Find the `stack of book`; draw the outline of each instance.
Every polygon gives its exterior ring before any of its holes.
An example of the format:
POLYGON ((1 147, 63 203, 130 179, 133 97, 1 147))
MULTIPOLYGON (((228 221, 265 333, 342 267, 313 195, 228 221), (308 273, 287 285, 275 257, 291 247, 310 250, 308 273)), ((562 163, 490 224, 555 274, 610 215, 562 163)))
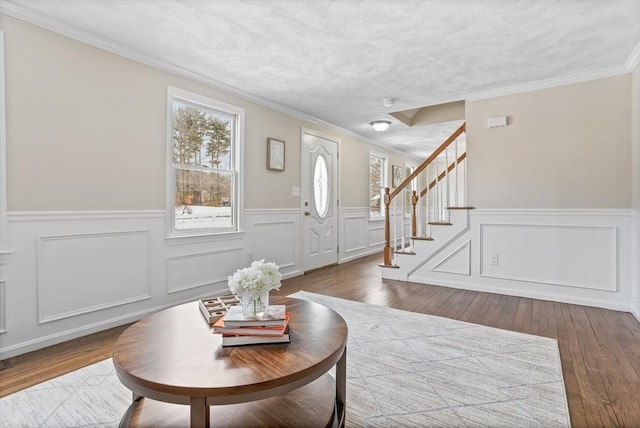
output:
POLYGON ((242 315, 242 309, 240 305, 229 307, 226 313, 213 324, 213 333, 222 335, 222 346, 233 346, 255 344, 278 343, 290 343, 289 330, 290 313, 286 312, 286 305, 272 305, 264 316, 259 318, 247 318, 242 315))

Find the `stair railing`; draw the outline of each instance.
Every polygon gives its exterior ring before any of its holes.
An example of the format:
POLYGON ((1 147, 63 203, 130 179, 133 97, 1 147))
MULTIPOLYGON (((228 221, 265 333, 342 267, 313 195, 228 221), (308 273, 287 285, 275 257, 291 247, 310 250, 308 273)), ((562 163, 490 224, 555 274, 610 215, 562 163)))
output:
POLYGON ((407 242, 405 230, 405 198, 401 198, 401 206, 399 210, 396 197, 405 193, 406 189, 414 179, 427 183, 421 192, 413 191, 411 196, 410 223, 409 251, 412 251, 413 239, 431 239, 431 224, 446 224, 449 220, 448 207, 466 206, 466 151, 460 154, 458 139, 466 130, 465 122, 454 132, 407 177, 392 191, 386 186, 384 196, 385 234, 384 261, 382 266, 393 267, 393 253, 398 250, 405 252, 407 247, 407 242), (453 144, 453 162, 449 162, 450 151, 453 144), (393 235, 391 231, 391 223, 393 219, 393 235), (398 224, 400 229, 400 237, 397 232, 398 224))

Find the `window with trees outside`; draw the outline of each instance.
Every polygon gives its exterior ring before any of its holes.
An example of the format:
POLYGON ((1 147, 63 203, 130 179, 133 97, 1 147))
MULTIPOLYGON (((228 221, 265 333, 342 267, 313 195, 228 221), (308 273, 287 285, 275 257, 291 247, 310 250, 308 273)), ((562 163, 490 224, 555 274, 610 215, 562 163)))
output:
MULTIPOLYGON (((405 216, 411 216, 412 210, 412 205, 411 203, 413 191, 417 191, 417 178, 414 178, 409 185, 405 187, 405 216)), ((405 179, 411 175, 415 170, 415 166, 407 165, 405 168, 405 179)))
POLYGON ((384 214, 384 193, 386 185, 387 158, 386 156, 374 153, 370 153, 370 166, 369 170, 370 180, 370 218, 383 218, 384 214))
POLYGON ((238 231, 239 223, 240 156, 242 121, 245 113, 242 109, 185 91, 170 87, 168 96, 170 124, 170 164, 168 181, 171 191, 170 200, 171 234, 199 234, 238 231))

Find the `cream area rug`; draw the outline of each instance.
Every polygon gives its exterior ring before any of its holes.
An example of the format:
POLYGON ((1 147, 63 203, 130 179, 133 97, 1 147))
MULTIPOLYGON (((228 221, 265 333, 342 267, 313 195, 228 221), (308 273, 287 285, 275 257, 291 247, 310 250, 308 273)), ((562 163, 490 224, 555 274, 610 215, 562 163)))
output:
MULTIPOLYGON (((290 296, 319 303, 335 310, 346 320, 349 330, 347 357, 347 427, 570 427, 570 423, 557 343, 552 339, 497 329, 448 319, 340 299, 306 292, 299 292, 290 296)), ((131 401, 131 392, 118 381, 109 359, 0 399, 0 427, 116 427, 131 401)))

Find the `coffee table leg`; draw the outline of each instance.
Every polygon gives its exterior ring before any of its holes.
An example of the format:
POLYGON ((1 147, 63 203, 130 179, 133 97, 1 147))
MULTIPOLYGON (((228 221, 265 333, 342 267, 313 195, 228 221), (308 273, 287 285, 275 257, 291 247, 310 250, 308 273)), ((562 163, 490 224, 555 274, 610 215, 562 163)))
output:
POLYGON ((347 351, 345 346, 344 352, 336 366, 336 403, 338 412, 339 424, 340 427, 344 427, 346 420, 346 370, 347 366, 346 361, 347 351))
POLYGON ((210 428, 210 409, 206 402, 206 397, 191 397, 190 412, 191 424, 191 428, 210 428))

